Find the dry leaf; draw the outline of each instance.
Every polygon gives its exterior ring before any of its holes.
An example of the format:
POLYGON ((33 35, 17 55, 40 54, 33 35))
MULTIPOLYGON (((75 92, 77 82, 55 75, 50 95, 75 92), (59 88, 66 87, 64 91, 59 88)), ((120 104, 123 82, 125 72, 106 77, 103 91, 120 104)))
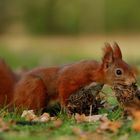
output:
POLYGON ((0 118, 0 132, 6 131, 9 130, 9 127, 8 123, 4 122, 2 118, 0 118))
POLYGON ((102 120, 107 120, 105 119, 109 120, 107 119, 107 114, 98 115, 86 116, 84 115, 86 114, 82 114, 82 115, 76 113, 75 118, 78 123, 85 122, 94 122, 104 119, 102 120))
POLYGON ((138 110, 132 109, 131 107, 131 112, 135 120, 132 126, 133 129, 139 132, 140 132, 140 111, 138 110))
POLYGON ((140 110, 138 110, 135 108, 129 107, 128 109, 132 116, 133 116, 134 120, 133 125, 132 123, 132 127, 135 131, 140 132, 140 110))
POLYGON ((61 119, 58 119, 53 122, 55 127, 58 128, 61 126, 62 126, 63 122, 61 119))
POLYGON ((44 113, 40 116, 39 117, 35 115, 34 111, 32 110, 24 110, 21 116, 22 117, 26 118, 25 119, 25 120, 30 121, 44 122, 48 122, 50 120, 56 120, 56 118, 54 117, 50 117, 49 113, 44 113))
POLYGON ((140 120, 140 111, 139 110, 131 109, 131 112, 134 118, 140 120))
POLYGON ((99 140, 110 140, 109 137, 107 137, 104 135, 99 134, 99 133, 94 132, 84 131, 79 128, 75 127, 76 128, 72 128, 72 132, 80 138, 77 140, 92 140, 90 139, 99 140))
POLYGON ((49 114, 48 113, 44 113, 39 117, 38 121, 41 122, 47 122, 51 119, 49 114))
POLYGON ((57 118, 55 117, 50 117, 50 120, 53 121, 57 120, 57 118))
POLYGON ((38 117, 35 115, 33 110, 24 110, 21 116, 22 117, 26 118, 25 119, 25 120, 30 121, 38 121, 38 117))
POLYGON ((79 128, 78 127, 74 127, 73 129, 72 127, 72 132, 76 135, 82 137, 83 137, 87 136, 87 132, 85 132, 79 128))
POLYGON ((100 125, 98 129, 97 128, 97 132, 99 132, 99 133, 106 130, 109 130, 113 132, 119 131, 117 130, 121 127, 121 123, 117 121, 103 120, 102 120, 100 125))
POLYGON ((140 132, 140 121, 135 121, 132 126, 132 128, 138 132, 140 132))
POLYGON ((85 114, 83 114, 81 115, 76 113, 75 118, 78 123, 85 122, 85 116, 86 118, 85 114))

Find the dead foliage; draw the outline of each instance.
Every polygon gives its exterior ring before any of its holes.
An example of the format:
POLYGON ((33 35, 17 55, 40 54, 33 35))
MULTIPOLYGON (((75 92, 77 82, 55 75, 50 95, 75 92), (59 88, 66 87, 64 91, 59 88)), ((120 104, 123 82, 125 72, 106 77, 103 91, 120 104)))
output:
POLYGON ((0 132, 7 131, 10 129, 10 127, 9 129, 10 124, 6 122, 1 118, 0 119, 0 132))
POLYGON ((86 116, 84 114, 80 115, 81 114, 77 114, 76 113, 75 118, 78 123, 87 122, 95 122, 99 121, 100 123, 100 124, 96 131, 99 133, 100 133, 104 131, 108 130, 112 132, 117 132, 118 130, 122 125, 122 123, 118 121, 111 121, 107 118, 107 114, 98 115, 86 116))
POLYGON ((103 119, 106 120, 107 118, 107 114, 96 115, 88 116, 87 116, 84 114, 81 115, 77 113, 76 112, 75 119, 77 123, 88 122, 95 122, 103 119))
POLYGON ((133 120, 132 129, 133 129, 138 132, 140 132, 140 110, 138 110, 134 108, 130 107, 132 108, 129 108, 129 113, 130 111, 132 118, 133 116, 133 120))
POLYGON ((105 135, 100 134, 95 132, 90 132, 84 131, 81 129, 77 127, 73 127, 75 128, 72 128, 72 132, 77 136, 80 138, 77 140, 90 140, 94 138, 94 140, 110 140, 110 138, 105 136, 105 135))
POLYGON ((105 119, 103 119, 99 122, 101 122, 99 126, 96 131, 99 133, 103 133, 101 132, 106 131, 117 132, 118 130, 122 125, 122 123, 118 121, 112 121, 105 119))
POLYGON ((63 125, 63 121, 60 119, 55 119, 57 120, 53 121, 54 127, 57 128, 58 128, 63 125))
POLYGON ((47 122, 53 120, 53 121, 57 119, 54 117, 49 117, 51 116, 47 113, 44 113, 40 116, 35 115, 34 111, 32 110, 24 110, 21 116, 22 117, 24 117, 26 121, 30 121, 43 122, 47 122))

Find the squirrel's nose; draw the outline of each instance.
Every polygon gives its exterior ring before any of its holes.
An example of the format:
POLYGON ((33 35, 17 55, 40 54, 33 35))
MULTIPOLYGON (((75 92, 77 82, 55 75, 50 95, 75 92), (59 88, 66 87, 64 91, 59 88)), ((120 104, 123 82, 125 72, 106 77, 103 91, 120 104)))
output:
POLYGON ((136 85, 137 81, 135 78, 131 78, 130 80, 130 78, 126 81, 126 85, 131 85, 129 86, 133 85, 136 85))
POLYGON ((133 85, 131 86, 136 86, 137 82, 135 82, 131 84, 133 85))
POLYGON ((136 85, 137 84, 137 80, 136 79, 132 80, 131 86, 132 85, 136 85))

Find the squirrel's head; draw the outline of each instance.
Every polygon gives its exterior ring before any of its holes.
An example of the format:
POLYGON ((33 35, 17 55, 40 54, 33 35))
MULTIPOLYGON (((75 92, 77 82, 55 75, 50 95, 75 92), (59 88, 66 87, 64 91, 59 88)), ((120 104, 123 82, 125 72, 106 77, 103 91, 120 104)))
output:
POLYGON ((111 45, 109 43, 105 43, 105 47, 103 48, 104 54, 102 61, 102 71, 103 69, 105 83, 111 85, 119 84, 124 85, 131 85, 136 83, 136 78, 132 68, 124 61, 123 62, 122 55, 121 51, 117 43, 114 43, 112 48, 111 45))

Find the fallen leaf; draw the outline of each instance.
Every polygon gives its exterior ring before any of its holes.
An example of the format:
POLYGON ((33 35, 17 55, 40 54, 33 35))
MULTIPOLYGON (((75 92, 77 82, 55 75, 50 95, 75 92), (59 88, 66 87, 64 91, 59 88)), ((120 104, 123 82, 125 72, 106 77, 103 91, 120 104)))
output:
POLYGON ((55 117, 50 117, 50 120, 53 121, 57 120, 57 118, 55 117))
POLYGON ((132 128, 138 132, 140 132, 140 121, 135 121, 132 126, 132 128))
POLYGON ((21 116, 22 117, 26 118, 25 119, 25 120, 30 121, 38 121, 38 117, 35 115, 33 110, 24 110, 21 116))
POLYGON ((82 129, 76 127, 72 128, 72 132, 77 136, 80 138, 77 140, 92 140, 90 139, 99 140, 110 140, 110 138, 105 136, 106 135, 102 135, 100 134, 95 132, 83 131, 82 129))
POLYGON ((75 118, 78 123, 85 122, 85 114, 83 114, 81 115, 76 113, 75 118))
POLYGON ((138 110, 133 109, 133 111, 131 108, 131 112, 134 118, 140 120, 140 111, 138 110))
POLYGON ((51 118, 49 114, 50 113, 44 113, 39 117, 38 121, 41 122, 48 122, 51 118))
POLYGON ((0 118, 0 132, 6 131, 9 130, 9 127, 8 123, 4 122, 2 118, 0 118))
POLYGON ((137 131, 140 132, 140 111, 138 110, 132 109, 131 107, 131 112, 134 118, 134 123, 132 124, 132 128, 137 131))
POLYGON ((83 137, 87 136, 87 132, 84 131, 77 127, 73 127, 75 128, 72 128, 72 132, 76 135, 82 137, 83 137))
POLYGON ((60 128, 58 127, 62 126, 63 122, 61 119, 58 119, 53 122, 54 123, 54 127, 56 128, 60 128))
POLYGON ((50 117, 50 114, 48 113, 44 113, 40 116, 35 115, 34 111, 32 110, 24 110, 21 116, 22 117, 24 117, 26 121, 32 121, 43 122, 47 122, 51 120, 52 121, 54 121, 58 118, 54 117, 50 117))
POLYGON ((114 132, 118 131, 118 130, 121 126, 122 125, 121 122, 115 121, 106 120, 102 120, 99 127, 97 128, 97 132, 101 133, 102 131, 109 130, 112 132, 114 132))
POLYGON ((82 115, 76 113, 75 118, 78 123, 85 122, 94 122, 104 119, 102 120, 107 120, 105 119, 109 120, 107 119, 107 114, 98 115, 86 116, 84 115, 86 114, 82 114, 82 115))

